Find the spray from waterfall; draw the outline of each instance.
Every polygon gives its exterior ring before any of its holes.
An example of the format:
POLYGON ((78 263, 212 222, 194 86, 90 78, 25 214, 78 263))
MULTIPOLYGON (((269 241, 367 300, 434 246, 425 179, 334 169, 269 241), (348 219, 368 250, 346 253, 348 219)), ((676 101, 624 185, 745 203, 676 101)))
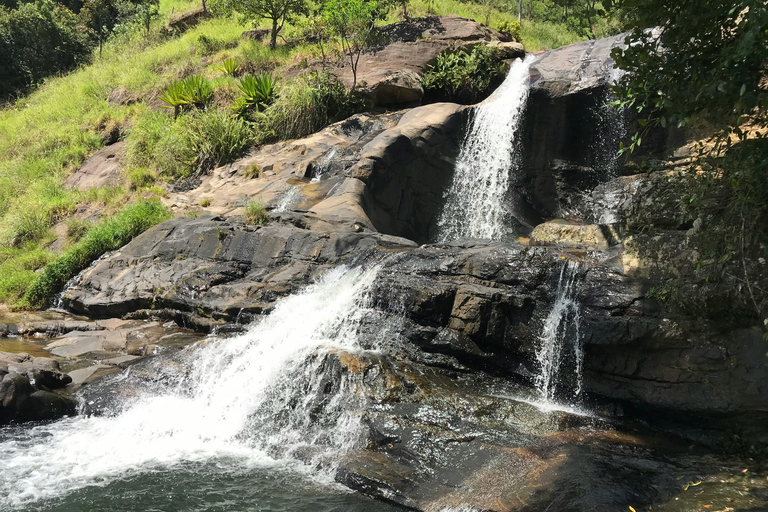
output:
POLYGON ((535 382, 538 395, 546 402, 553 402, 561 398, 558 393, 567 388, 569 395, 577 397, 582 392, 583 352, 580 329, 581 317, 581 309, 575 293, 575 286, 578 276, 579 263, 568 260, 563 265, 560 272, 555 303, 545 320, 543 329, 539 339, 540 345, 536 353, 539 369, 535 382))
POLYGON ((520 163, 520 152, 519 131, 530 88, 529 69, 536 57, 528 56, 523 60, 514 62, 504 82, 489 99, 475 108, 473 118, 457 159, 452 183, 445 197, 445 206, 438 223, 438 241, 445 242, 461 238, 500 239, 506 234, 509 212, 505 200, 514 175, 520 163))
POLYGON ((340 351, 352 352, 361 350, 357 334, 362 322, 372 314, 368 297, 379 269, 339 269, 330 271, 320 282, 279 302, 271 314, 242 335, 227 339, 212 339, 203 347, 190 347, 191 371, 166 387, 146 392, 111 416, 72 418, 28 429, 10 439, 0 436, 0 451, 3 455, 3 471, 0 475, 0 510, 7 510, 40 500, 61 496, 82 487, 106 484, 115 480, 183 464, 213 461, 245 466, 285 464, 301 451, 309 452, 312 466, 323 463, 333 468, 334 461, 357 441, 360 405, 351 389, 354 385, 343 372, 329 379, 334 370, 331 354, 340 351))

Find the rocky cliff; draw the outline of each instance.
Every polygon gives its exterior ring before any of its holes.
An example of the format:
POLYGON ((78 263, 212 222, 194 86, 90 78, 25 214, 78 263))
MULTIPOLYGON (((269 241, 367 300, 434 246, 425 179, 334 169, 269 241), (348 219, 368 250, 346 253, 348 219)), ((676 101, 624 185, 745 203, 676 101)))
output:
MULTIPOLYGON (((481 510, 537 510, 537 504, 561 502, 561 510, 612 509, 630 495, 647 504, 672 491, 671 462, 636 438, 611 431, 603 421, 638 420, 709 445, 719 444, 732 429, 753 440, 767 440, 768 383, 761 329, 671 310, 655 293, 671 264, 664 252, 688 265, 684 249, 674 252, 692 229, 683 212, 661 208, 677 161, 670 152, 680 134, 663 134, 653 156, 664 163, 658 173, 638 175, 633 164, 616 158, 613 149, 628 121, 605 108, 613 67, 608 53, 624 39, 620 36, 557 49, 541 55, 531 69, 532 91, 526 111, 524 170, 514 194, 522 224, 536 227, 515 242, 461 241, 434 245, 436 224, 471 107, 441 103, 396 112, 357 115, 305 139, 254 149, 249 156, 212 172, 191 189, 171 192, 168 204, 179 211, 188 211, 202 199, 212 199, 214 215, 177 217, 150 230, 88 269, 62 296, 68 310, 92 318, 169 319, 201 331, 231 331, 268 313, 279 299, 302 288, 335 265, 383 265, 374 292, 374 307, 386 318, 399 317, 398 349, 391 357, 337 353, 328 362, 328 394, 340 374, 360 375, 360 393, 366 397, 367 441, 340 465, 336 479, 351 487, 408 507, 429 511, 469 503, 481 510), (528 404, 505 401, 499 396, 532 388, 541 369, 537 356, 544 326, 559 296, 565 264, 571 265, 583 355, 581 402, 603 417, 588 419, 569 413, 545 417, 528 404), (246 199, 260 197, 270 206, 268 226, 246 226, 242 216, 246 199), (666 229, 653 238, 641 229, 654 214, 666 229), (573 477, 570 499, 554 497, 551 490, 573 477), (628 471, 638 478, 631 484, 609 480, 615 471, 628 471), (575 463, 594 470, 590 477, 574 475, 575 463)), ((410 66, 398 66, 371 94, 404 97, 396 83, 413 79, 410 66)), ((428 53, 414 40, 385 48, 362 64, 363 74, 381 54, 428 53)), ((491 37, 490 32, 467 26, 468 42, 491 37)), ((681 463, 674 476, 690 474, 691 466, 681 463)), ((438 36, 427 45, 444 51, 438 36)), ((373 322, 368 328, 379 333, 385 326, 373 322)), ((573 383, 563 383, 574 395, 573 383)))

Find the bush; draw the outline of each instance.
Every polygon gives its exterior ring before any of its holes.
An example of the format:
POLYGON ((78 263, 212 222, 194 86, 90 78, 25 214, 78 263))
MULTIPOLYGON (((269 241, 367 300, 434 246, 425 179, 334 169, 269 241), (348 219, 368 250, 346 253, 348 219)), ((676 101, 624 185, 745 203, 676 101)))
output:
POLYGON ((171 178, 185 177, 195 172, 206 172, 217 166, 228 162, 241 155, 254 140, 252 128, 241 119, 234 118, 222 112, 213 110, 182 117, 174 121, 159 113, 150 112, 141 118, 128 136, 127 162, 136 168, 144 168, 157 171, 171 178))
POLYGON ((248 111, 254 109, 258 111, 262 110, 273 103, 276 97, 276 90, 277 80, 273 77, 272 73, 266 72, 262 72, 259 76, 247 75, 240 80, 238 84, 241 94, 237 99, 232 107, 232 109, 238 117, 242 117, 246 115, 248 111))
POLYGON ((507 71, 501 52, 488 46, 481 45, 474 48, 471 53, 463 50, 453 53, 443 53, 438 55, 437 62, 434 66, 430 66, 425 73, 422 80, 425 91, 431 100, 449 101, 468 104, 480 101, 502 82, 507 71))
POLYGON ((150 187, 155 184, 157 177, 153 172, 146 168, 141 167, 131 169, 128 173, 129 184, 130 190, 133 190, 150 187))
POLYGON ((30 283, 36 276, 35 271, 49 263, 53 259, 53 254, 35 245, 19 249, 3 249, 0 253, 0 301, 13 303, 22 296, 30 283))
POLYGON ((8 97, 22 92, 49 76, 70 70, 85 62, 89 61, 93 47, 86 32, 79 28, 77 17, 66 8, 50 0, 40 0, 34 3, 23 3, 17 9, 10 11, 0 9, 0 98, 8 97))
POLYGON ((67 239, 69 243, 75 243, 81 239, 93 225, 91 222, 86 221, 73 218, 69 218, 66 222, 67 239))
POLYGON ((518 42, 522 42, 521 26, 519 21, 513 20, 502 20, 498 25, 497 30, 508 35, 518 42))
POLYGON ((261 200, 253 201, 248 200, 245 205, 244 220, 245 224, 263 226, 269 223, 269 217, 264 204, 261 200))
POLYGON ((361 101, 349 96, 344 86, 336 76, 328 72, 316 73, 283 86, 275 103, 256 119, 263 141, 276 140, 283 140, 303 137, 313 133, 333 122, 343 119, 357 112, 362 111, 365 105, 361 101))
POLYGON ((185 120, 184 128, 189 147, 195 156, 194 166, 197 171, 206 172, 215 167, 233 160, 242 154, 247 147, 253 142, 253 132, 250 126, 241 119, 234 118, 222 112, 213 111, 211 112, 199 113, 185 120))
POLYGON ((236 75, 240 71, 240 66, 235 59, 230 58, 224 59, 220 65, 215 66, 218 70, 225 74, 225 75, 232 76, 236 75))
POLYGON ((194 75, 189 77, 172 82, 163 89, 160 94, 160 99, 166 104, 166 108, 174 108, 174 118, 186 107, 203 108, 209 104, 213 97, 214 91, 213 87, 210 81, 204 77, 198 75, 194 75))
POLYGON ((134 237, 151 227, 171 217, 168 211, 157 201, 147 201, 129 206, 115 216, 102 221, 91 229, 78 243, 48 264, 42 273, 37 274, 27 289, 19 306, 26 308, 42 308, 48 306, 53 296, 58 293, 68 280, 86 267, 93 261, 108 251, 117 249, 129 242, 134 237))

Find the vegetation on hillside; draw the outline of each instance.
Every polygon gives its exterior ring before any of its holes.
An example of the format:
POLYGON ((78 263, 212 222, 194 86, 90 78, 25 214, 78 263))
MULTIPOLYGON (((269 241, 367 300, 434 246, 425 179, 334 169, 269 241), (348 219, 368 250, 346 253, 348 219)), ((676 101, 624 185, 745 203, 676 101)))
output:
MULTIPOLYGON (((251 10, 237 9, 240 16, 215 17, 180 33, 167 29, 168 19, 202 5, 194 0, 69 0, 65 2, 0 0, 0 97, 20 96, 0 111, 0 300, 11 304, 23 296, 42 268, 57 257, 50 244, 66 231, 65 252, 89 237, 93 212, 107 219, 129 205, 167 194, 165 184, 201 172, 239 156, 249 145, 304 136, 366 107, 330 72, 313 72, 288 80, 286 70, 301 68, 313 59, 354 61, 374 24, 391 23, 405 15, 458 14, 513 32, 518 18, 511 6, 498 1, 479 4, 449 0, 382 1, 375 5, 349 0, 337 0, 330 6, 295 0, 284 5, 271 46, 241 36, 245 22, 258 28, 262 22, 275 29, 270 13, 253 3, 251 10), (119 139, 126 141, 126 166, 122 186, 82 192, 63 187, 64 179, 98 148, 119 139), (120 86, 130 101, 108 103, 107 96, 120 86)), ((592 18, 592 33, 577 30, 557 4, 548 0, 525 0, 519 37, 530 48, 553 47, 614 30, 613 24, 592 18)), ((26 306, 44 304, 36 291, 23 302, 26 306)))
POLYGON ((627 49, 614 51, 614 57, 620 67, 627 71, 615 89, 624 105, 637 111, 641 127, 625 148, 630 152, 642 147, 644 138, 656 128, 683 127, 704 140, 694 151, 685 195, 682 199, 705 227, 695 241, 701 255, 696 268, 711 282, 728 280, 740 289, 744 304, 760 319, 768 319, 768 273, 764 262, 768 256, 768 126, 768 68, 768 10, 763 2, 754 0, 715 0, 704 3, 688 0, 671 3, 664 0, 616 0, 611 4, 618 9, 631 32, 627 49))

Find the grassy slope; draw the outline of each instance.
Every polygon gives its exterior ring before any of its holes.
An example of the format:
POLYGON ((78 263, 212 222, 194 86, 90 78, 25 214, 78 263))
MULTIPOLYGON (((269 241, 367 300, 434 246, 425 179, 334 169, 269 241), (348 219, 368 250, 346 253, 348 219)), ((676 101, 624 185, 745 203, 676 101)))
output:
MULTIPOLYGON (((14 303, 21 296, 35 276, 35 271, 51 262, 55 256, 46 248, 54 238, 50 227, 73 213, 79 205, 100 204, 105 215, 115 214, 124 203, 162 193, 158 188, 132 191, 122 188, 84 193, 66 190, 62 185, 64 179, 80 165, 84 159, 104 144, 103 132, 115 126, 125 128, 147 113, 147 107, 141 103, 130 106, 110 106, 105 99, 112 89, 121 85, 137 96, 147 96, 172 79, 192 73, 202 73, 221 82, 227 82, 211 65, 231 55, 257 66, 269 61, 273 66, 287 65, 317 53, 315 48, 303 45, 292 49, 280 48, 272 54, 260 44, 240 40, 242 26, 232 19, 217 19, 206 22, 177 38, 163 38, 160 28, 171 15, 197 7, 196 3, 179 0, 161 0, 161 17, 148 36, 142 33, 126 35, 106 46, 102 57, 95 57, 93 63, 66 76, 51 79, 30 95, 0 111, 0 213, 0 260, 0 302, 14 303), (195 52, 198 38, 203 35, 223 41, 233 48, 203 58, 195 52)), ((580 39, 561 25, 524 23, 522 27, 523 42, 530 49, 559 46, 580 39)), ((491 26, 515 18, 509 14, 454 0, 435 0, 432 8, 439 14, 455 14, 483 21, 490 15, 491 26)), ((426 0, 412 0, 409 11, 413 17, 427 14, 426 0)), ((396 21, 396 13, 392 13, 389 21, 396 21)), ((69 246, 76 243, 74 236, 69 246)))

